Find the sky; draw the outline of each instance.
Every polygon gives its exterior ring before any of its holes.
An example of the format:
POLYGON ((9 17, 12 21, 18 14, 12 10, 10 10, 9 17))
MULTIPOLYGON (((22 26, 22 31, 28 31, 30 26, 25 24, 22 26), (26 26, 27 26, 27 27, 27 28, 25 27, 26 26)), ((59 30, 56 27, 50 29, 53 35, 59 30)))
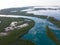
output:
POLYGON ((19 7, 32 6, 50 6, 54 5, 59 6, 60 4, 60 0, 0 0, 0 9, 9 8, 15 7, 19 7))

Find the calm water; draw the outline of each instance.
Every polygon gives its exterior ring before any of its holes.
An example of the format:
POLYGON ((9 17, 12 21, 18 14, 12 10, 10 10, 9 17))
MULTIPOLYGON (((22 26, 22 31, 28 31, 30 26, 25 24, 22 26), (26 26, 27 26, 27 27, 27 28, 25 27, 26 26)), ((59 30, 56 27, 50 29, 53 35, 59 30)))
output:
MULTIPOLYGON (((56 26, 45 19, 42 19, 38 18, 37 21, 35 17, 34 21, 35 19, 36 23, 34 27, 34 28, 31 29, 27 34, 22 37, 22 38, 27 40, 31 40, 37 44, 35 45, 56 45, 52 40, 47 37, 46 32, 46 28, 45 30, 47 24, 52 30, 60 41, 60 28, 57 28, 56 26)), ((60 10, 45 10, 33 11, 29 10, 29 11, 26 12, 29 13, 33 13, 35 15, 45 15, 49 16, 54 17, 59 20, 60 20, 60 10)))
POLYGON ((56 27, 54 27, 56 26, 51 23, 47 21, 46 23, 46 20, 44 19, 38 19, 40 18, 36 19, 38 18, 33 19, 37 22, 36 23, 34 27, 25 35, 22 37, 23 39, 30 40, 36 43, 36 45, 56 45, 51 39, 50 40, 46 34, 46 28, 45 30, 47 23, 48 25, 49 26, 50 26, 53 32, 55 32, 57 37, 58 37, 59 40, 60 38, 60 29, 56 27))
MULTIPOLYGON (((27 18, 31 19, 35 21, 35 26, 26 34, 22 37, 22 38, 26 40, 30 40, 34 42, 35 43, 37 44, 35 45, 57 45, 50 39, 49 38, 46 34, 46 25, 48 25, 52 30, 60 41, 60 28, 56 27, 57 26, 51 23, 45 19, 42 19, 34 17, 22 16, 17 16, 11 15, 13 16, 9 15, 7 16, 5 15, 2 17, 20 17, 27 18)), ((41 10, 43 11, 37 11, 39 12, 35 11, 29 12, 30 13, 34 13, 36 15, 42 15, 40 14, 44 15, 43 14, 48 16, 52 16, 59 20, 60 20, 60 13, 59 15, 60 11, 54 11, 50 10, 49 12, 49 10, 45 11, 41 10), (51 13, 51 11, 52 11, 52 12, 51 13)), ((0 16, 1 18, 1 14, 0 16)))

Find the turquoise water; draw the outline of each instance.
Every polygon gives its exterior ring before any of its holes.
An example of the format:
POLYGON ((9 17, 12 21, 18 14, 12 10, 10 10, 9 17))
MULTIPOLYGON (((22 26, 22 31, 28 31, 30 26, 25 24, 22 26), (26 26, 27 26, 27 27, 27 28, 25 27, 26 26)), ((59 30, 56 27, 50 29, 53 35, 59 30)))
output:
MULTIPOLYGON (((60 40, 60 28, 59 28, 55 25, 45 19, 43 19, 35 17, 22 16, 10 15, 0 15, 0 17, 8 17, 21 18, 19 17, 27 18, 31 19, 35 21, 35 23, 34 27, 29 30, 29 32, 22 37, 24 40, 28 40, 32 41, 37 45, 56 45, 56 43, 51 40, 46 34, 46 27, 48 24, 49 28, 51 28, 54 33, 55 33, 56 37, 60 40)), ((34 8, 32 9, 32 7, 29 11, 29 9, 24 11, 27 11, 27 13, 33 13, 35 15, 45 15, 49 16, 54 17, 59 20, 60 20, 60 10, 45 10, 32 11, 33 10, 34 10, 34 8)))
POLYGON ((35 21, 35 24, 33 28, 32 29, 31 28, 29 32, 22 37, 23 39, 32 41, 37 45, 56 45, 46 34, 46 25, 48 25, 52 30, 58 38, 60 41, 60 29, 53 24, 46 20, 47 19, 42 19, 35 17, 22 16, 20 16, 8 15, 9 16, 3 15, 3 16, 1 14, 0 17, 2 16, 2 17, 10 17, 21 18, 19 17, 27 18, 31 19, 35 21))
MULTIPOLYGON (((47 23, 45 19, 43 19, 37 18, 39 19, 35 18, 34 21, 35 19, 36 23, 34 27, 26 34, 22 37, 23 39, 30 40, 36 43, 36 45, 56 45, 51 39, 50 40, 46 34, 46 28, 45 30, 47 23)), ((55 27, 56 28, 55 31, 53 27, 52 29, 55 33, 59 33, 55 35, 60 35, 60 30, 59 32, 60 29, 59 29, 55 27)), ((48 26, 52 27, 56 26, 54 25, 49 22, 48 21, 48 26)), ((60 36, 59 37, 60 39, 60 36)))
MULTIPOLYGON (((30 40, 36 43, 36 45, 57 45, 50 39, 49 38, 46 34, 46 25, 48 25, 52 30, 55 34, 58 39, 60 40, 60 28, 56 27, 57 26, 51 23, 45 19, 35 18, 32 19, 35 20, 35 24, 36 23, 34 27, 26 34, 22 37, 23 39, 30 40)), ((39 10, 41 11, 33 11, 29 12, 32 13, 36 15, 45 15, 49 16, 54 17, 59 20, 60 20, 60 12, 59 14, 60 10, 55 11, 57 10, 41 10, 43 11, 39 10)))

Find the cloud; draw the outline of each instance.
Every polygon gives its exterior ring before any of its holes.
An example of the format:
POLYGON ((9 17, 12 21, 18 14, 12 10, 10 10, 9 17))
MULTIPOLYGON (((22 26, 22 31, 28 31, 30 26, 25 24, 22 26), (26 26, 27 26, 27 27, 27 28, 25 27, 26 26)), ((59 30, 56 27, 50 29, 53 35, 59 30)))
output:
POLYGON ((35 6, 38 5, 36 6, 40 5, 44 5, 42 6, 49 5, 60 5, 60 0, 56 1, 58 0, 0 0, 0 9, 5 8, 13 7, 17 7, 28 6, 33 6, 33 5, 35 6))

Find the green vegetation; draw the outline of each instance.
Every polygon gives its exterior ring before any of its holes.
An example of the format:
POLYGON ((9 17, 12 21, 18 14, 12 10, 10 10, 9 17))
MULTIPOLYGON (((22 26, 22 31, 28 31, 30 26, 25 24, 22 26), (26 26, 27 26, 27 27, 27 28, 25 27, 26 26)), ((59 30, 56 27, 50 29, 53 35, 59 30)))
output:
MULTIPOLYGON (((31 16, 31 17, 37 17, 38 18, 46 19, 47 17, 46 15, 34 15, 33 13, 27 13, 24 11, 24 12, 20 12, 20 14, 19 15, 22 15, 22 16, 31 16)), ((17 14, 18 15, 18 14, 17 14)))
POLYGON ((47 19, 58 27, 60 28, 60 21, 58 20, 53 17, 50 17, 47 19))
POLYGON ((42 15, 35 15, 32 13, 27 13, 26 11, 22 11, 20 10, 27 9, 29 8, 27 7, 25 8, 15 8, 3 9, 0 11, 0 14, 5 15, 18 15, 25 16, 29 16, 41 18, 46 19, 47 17, 48 16, 42 15), (10 11, 15 11, 16 9, 16 12, 12 12, 10 11))
MULTIPOLYGON (((20 38, 30 30, 28 29, 31 29, 34 25, 35 23, 32 19, 29 23, 28 21, 29 25, 28 27, 25 27, 21 29, 16 29, 8 34, 8 36, 6 36, 0 37, 0 45, 36 45, 31 41, 20 39, 20 38)), ((2 10, 1 10, 0 14, 12 15, 16 15, 29 16, 36 17, 44 19, 47 19, 47 16, 41 15, 35 15, 31 13, 26 13, 26 11, 22 12, 20 11, 24 9, 25 8, 20 9, 20 8, 15 9, 17 8, 12 9, 14 8, 10 9, 6 10, 8 9, 2 10), (17 12, 10 12, 14 10, 17 10, 17 12)), ((24 20, 23 18, 7 18, 1 17, 0 20, 1 21, 0 26, 0 32, 5 30, 2 30, 9 25, 12 21, 23 21, 21 20, 25 21, 24 20)), ((46 33, 48 37, 52 40, 58 45, 60 45, 60 42, 55 35, 53 31, 51 31, 51 30, 47 25, 46 29, 46 33)), ((60 28, 60 21, 56 19, 53 17, 49 17, 48 20, 49 21, 54 24, 60 28)), ((35 9, 35 10, 39 10, 40 9, 35 9)), ((44 9, 43 8, 41 9, 40 10, 44 9)), ((25 22, 21 23, 22 24, 25 22)), ((45 8, 44 10, 46 10, 45 8)))
POLYGON ((32 6, 30 7, 23 7, 13 8, 9 8, 0 10, 0 14, 4 14, 9 15, 7 14, 12 14, 11 11, 18 11, 16 13, 20 14, 18 13, 22 10, 28 9, 32 7, 34 6, 32 6))
POLYGON ((0 32, 5 30, 4 29, 4 28, 9 26, 9 24, 13 21, 24 21, 24 19, 22 18, 14 18, 4 17, 0 17, 0 23, 1 21, 0 26, 0 32))
POLYGON ((49 10, 47 8, 43 8, 39 7, 41 8, 34 8, 36 9, 32 11, 43 10, 49 10))
POLYGON ((24 40, 20 39, 14 42, 9 44, 10 45, 35 45, 32 41, 24 40))
MULTIPOLYGON (((30 24, 28 25, 30 26, 19 29, 16 29, 10 32, 9 32, 7 36, 0 36, 0 45, 11 45, 9 44, 14 45, 12 44, 16 43, 16 45, 20 45, 20 43, 18 42, 22 42, 22 44, 21 45, 23 45, 24 42, 24 45, 30 45, 31 43, 31 45, 35 44, 30 41, 27 41, 26 39, 26 41, 22 39, 21 40, 20 38, 25 34, 34 26, 35 22, 32 20, 26 23, 30 24), (20 40, 18 40, 19 38, 20 40)), ((24 23, 25 23, 24 19, 26 18, 14 18, 4 17, 0 17, 1 24, 0 25, 2 25, 2 27, 0 26, 1 31, 0 32, 5 31, 3 30, 5 26, 6 27, 13 21, 24 21, 24 23)), ((28 20, 30 20, 29 18, 28 20)))
POLYGON ((58 45, 60 45, 60 41, 58 39, 55 35, 54 32, 52 32, 50 28, 47 26, 46 29, 46 33, 48 37, 52 40, 58 45))
MULTIPOLYGON (((27 16, 36 17, 44 19, 48 18, 47 17, 46 15, 35 15, 32 13, 26 13, 26 11, 22 11, 24 12, 20 12, 14 15, 18 15, 27 16)), ((13 13, 12 13, 13 15, 15 14, 13 13)))

